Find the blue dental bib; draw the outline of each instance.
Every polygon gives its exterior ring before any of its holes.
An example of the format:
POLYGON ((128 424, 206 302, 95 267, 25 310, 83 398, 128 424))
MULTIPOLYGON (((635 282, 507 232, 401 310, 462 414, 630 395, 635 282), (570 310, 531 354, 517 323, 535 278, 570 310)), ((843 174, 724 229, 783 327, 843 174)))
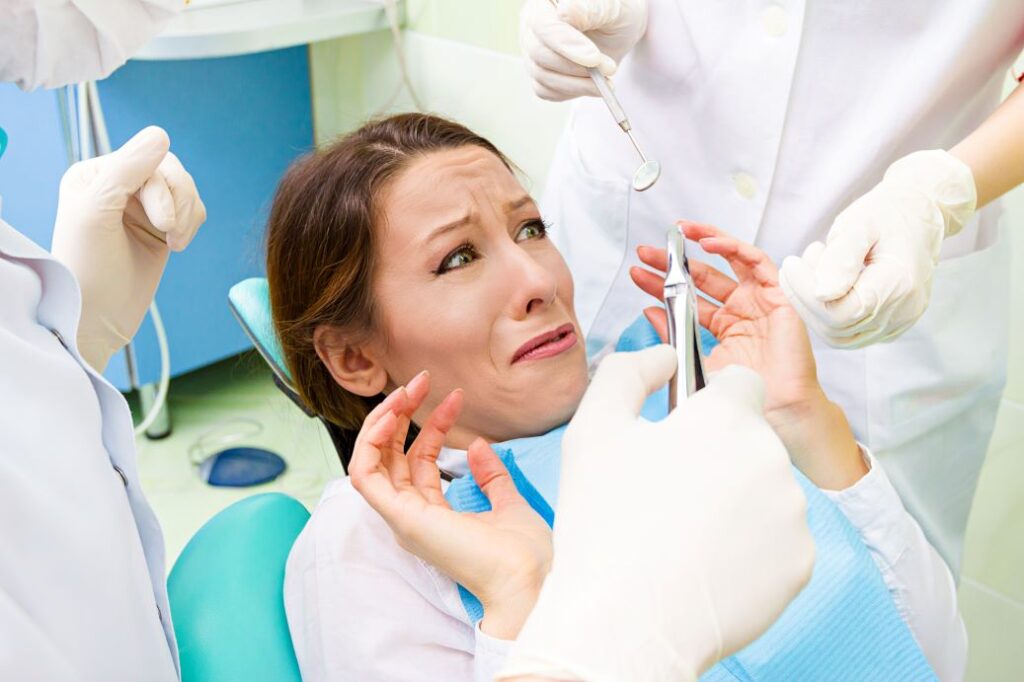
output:
MULTIPOLYGON (((745 682, 778 681, 920 681, 937 679, 914 638, 899 615, 877 567, 856 531, 835 504, 794 467, 792 472, 806 495, 808 522, 816 545, 816 558, 811 581, 761 637, 741 651, 717 663, 700 678, 702 682, 738 681, 745 682)), ((564 425, 542 436, 514 440, 492 446, 508 468, 519 491, 550 526, 554 522, 560 471, 560 452, 564 425)), ((481 512, 491 510, 488 501, 469 474, 452 482, 445 497, 456 511, 481 512)), ((616 351, 636 351, 660 342, 653 328, 641 317, 620 337, 616 351)), ((666 415, 667 388, 648 398, 641 415, 654 422, 666 415)), ((483 617, 483 607, 477 598, 460 585, 461 600, 473 624, 483 617)), ((706 351, 718 343, 702 328, 702 339, 706 351)))

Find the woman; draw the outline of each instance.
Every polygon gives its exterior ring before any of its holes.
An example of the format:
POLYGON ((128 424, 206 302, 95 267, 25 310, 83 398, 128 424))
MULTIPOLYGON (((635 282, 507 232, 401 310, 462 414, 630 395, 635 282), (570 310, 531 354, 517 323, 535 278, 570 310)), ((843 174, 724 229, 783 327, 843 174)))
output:
MULTIPOLYGON (((353 459, 353 478, 332 482, 290 555, 286 577, 286 609, 305 679, 444 680, 491 679, 536 598, 551 558, 547 525, 518 506, 493 504, 493 512, 472 517, 481 537, 497 528, 500 539, 490 569, 465 586, 484 603, 484 619, 474 627, 455 583, 445 572, 415 556, 424 555, 451 574, 444 547, 424 546, 402 531, 402 515, 430 514, 439 521, 432 542, 442 542, 453 517, 442 502, 439 472, 458 478, 471 470, 483 489, 503 470, 486 444, 545 433, 567 422, 587 386, 587 363, 573 304, 573 281, 535 205, 494 145, 456 124, 424 115, 404 115, 373 123, 294 165, 280 185, 269 220, 267 264, 274 318, 288 364, 300 394, 310 407, 348 429, 363 428, 353 459), (376 484, 408 462, 407 489, 388 516, 399 538, 359 494, 375 499, 376 484), (402 446, 412 423, 422 428, 406 459, 402 446)), ((829 495, 859 531, 880 569, 900 613, 940 677, 954 679, 963 673, 965 641, 949 571, 906 513, 884 475, 858 447, 840 410, 828 401, 817 382, 806 331, 778 288, 775 268, 763 253, 707 226, 685 224, 685 235, 731 263, 739 283, 706 265, 692 263, 696 285, 722 304, 701 303, 701 321, 721 342, 708 359, 709 371, 735 363, 751 366, 765 377, 767 416, 802 472, 829 495)), ((637 269, 633 274, 638 286, 653 293, 660 287, 657 274, 637 269)), ((663 266, 664 253, 642 248, 640 258, 656 269, 663 266)), ((647 312, 656 327, 663 322, 655 311, 647 312)))

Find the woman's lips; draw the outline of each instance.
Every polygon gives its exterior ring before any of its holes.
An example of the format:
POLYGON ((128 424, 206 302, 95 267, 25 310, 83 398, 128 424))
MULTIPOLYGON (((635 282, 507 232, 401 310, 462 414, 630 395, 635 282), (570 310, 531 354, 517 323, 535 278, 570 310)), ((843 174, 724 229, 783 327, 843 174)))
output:
POLYGON ((574 327, 570 322, 551 331, 537 336, 521 346, 516 352, 512 361, 512 365, 522 361, 543 359, 559 355, 575 346, 578 340, 574 327))

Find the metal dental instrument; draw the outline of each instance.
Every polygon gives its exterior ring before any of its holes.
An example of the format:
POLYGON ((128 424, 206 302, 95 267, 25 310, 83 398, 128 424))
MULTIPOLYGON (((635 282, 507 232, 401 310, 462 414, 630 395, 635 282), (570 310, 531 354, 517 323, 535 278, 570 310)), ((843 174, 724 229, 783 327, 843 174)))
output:
MULTIPOLYGON (((631 125, 625 112, 614 93, 608 80, 598 68, 592 66, 586 70, 595 84, 614 120, 627 136, 641 158, 642 163, 634 173, 632 186, 635 191, 642 192, 653 186, 660 176, 661 168, 658 162, 645 156, 633 134, 631 125)), ((558 0, 549 0, 557 12, 558 6, 558 0)))
POLYGON ((669 382, 669 410, 673 409, 682 401, 705 386, 703 355, 700 342, 696 290, 689 272, 685 249, 685 240, 678 227, 667 230, 667 247, 668 263, 664 288, 664 303, 667 315, 669 343, 676 351, 678 366, 676 373, 669 382))
POLYGON ((619 126, 626 134, 639 155, 642 163, 634 173, 632 186, 635 191, 641 192, 650 188, 659 179, 661 168, 658 162, 645 156, 632 132, 632 128, 627 116, 611 88, 609 81, 595 66, 587 69, 588 73, 599 91, 608 109, 619 126))

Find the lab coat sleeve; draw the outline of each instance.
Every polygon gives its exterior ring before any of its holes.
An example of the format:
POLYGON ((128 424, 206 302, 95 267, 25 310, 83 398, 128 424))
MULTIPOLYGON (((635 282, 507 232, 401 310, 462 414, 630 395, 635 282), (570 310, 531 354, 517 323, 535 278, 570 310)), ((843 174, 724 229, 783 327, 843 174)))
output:
POLYGON ((397 545, 389 528, 352 488, 346 479, 335 484, 337 491, 324 497, 293 547, 286 567, 284 600, 289 627, 304 682, 324 682, 339 680, 372 680, 376 682, 421 682, 425 680, 468 682, 486 678, 477 674, 477 655, 482 655, 479 664, 496 671, 501 643, 479 639, 467 619, 454 582, 397 545))
POLYGON ((503 665, 511 649, 513 641, 494 638, 483 632, 478 623, 474 631, 476 636, 474 682, 493 682, 503 665))
POLYGON ((865 447, 860 448, 870 471, 854 485, 841 491, 824 491, 858 530, 881 573, 899 612, 939 678, 943 682, 963 679, 966 665, 967 635, 957 604, 956 588, 949 568, 926 538, 920 526, 907 511, 883 469, 865 447))

